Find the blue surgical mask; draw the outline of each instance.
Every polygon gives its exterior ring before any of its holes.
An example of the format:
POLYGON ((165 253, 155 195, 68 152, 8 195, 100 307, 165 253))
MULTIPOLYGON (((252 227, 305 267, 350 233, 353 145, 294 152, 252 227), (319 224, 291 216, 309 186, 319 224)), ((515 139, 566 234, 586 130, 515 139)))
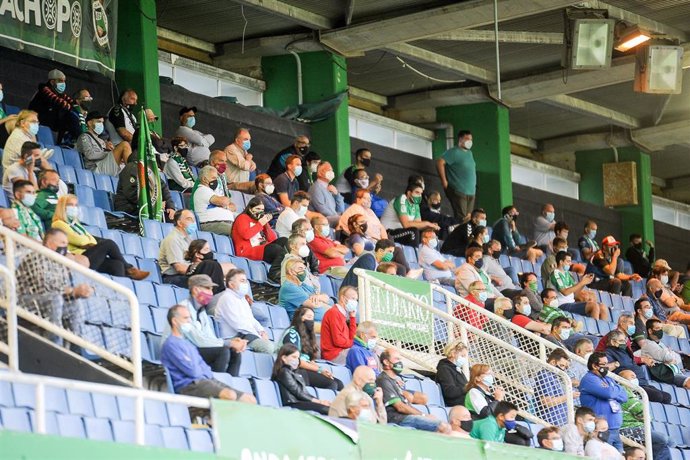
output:
POLYGON ((483 291, 479 293, 478 298, 481 302, 485 302, 488 298, 488 293, 485 291, 483 291))
POLYGON ((643 310, 643 314, 646 319, 650 319, 653 317, 654 313, 652 309, 651 308, 643 310))
POLYGON ((192 222, 187 226, 185 230, 188 235, 192 235, 197 232, 198 229, 197 226, 196 222, 192 222))
POLYGON ((251 142, 250 140, 246 140, 245 142, 244 140, 242 146, 245 151, 248 151, 251 147, 251 142))
POLYGON ((457 368, 463 368, 467 363, 468 365, 468 361, 467 357, 462 356, 458 356, 455 361, 455 364, 457 368))
POLYGON ((630 384, 637 386, 639 386, 639 379, 635 378, 629 380, 630 384))
POLYGON ((301 165, 300 166, 296 166, 295 169, 294 174, 296 177, 301 175, 303 171, 303 169, 301 165))
POLYGON ((324 225, 321 228, 321 232, 320 232, 323 237, 328 237, 330 234, 330 229, 328 226, 324 225))
POLYGON ((100 122, 99 122, 94 125, 94 131, 97 135, 101 135, 103 133, 104 129, 104 123, 100 122))
POLYGON ((437 248, 438 244, 438 240, 434 238, 435 239, 430 240, 428 244, 429 247, 433 249, 437 248))
POLYGON ((367 348, 370 350, 374 350, 376 347, 377 343, 377 339, 373 338, 374 339, 368 339, 367 342, 367 348))
POLYGON ((356 312, 358 308, 358 301, 353 299, 349 299, 351 300, 348 300, 345 306, 346 310, 349 312, 356 312))
POLYGON ((1 89, 0 92, 0 101, 1 103, 4 97, 4 93, 1 89))
POLYGON ((626 331, 628 336, 632 336, 635 332, 636 328, 635 325, 631 325, 627 327, 626 331))
POLYGON ((30 123, 29 126, 29 133, 34 136, 38 134, 39 130, 39 123, 37 122, 35 123, 30 123))
POLYGON ((562 340, 567 340, 570 336, 571 332, 571 328, 566 328, 568 329, 562 329, 560 332, 560 336, 562 340))
POLYGON ((517 425, 516 421, 514 420, 504 420, 504 423, 506 430, 510 431, 515 429, 517 425))
POLYGON ((245 296, 249 294, 250 290, 250 287, 248 282, 241 282, 237 291, 241 296, 245 296))
POLYGON ((186 126, 190 128, 193 128, 195 125, 196 121, 195 117, 191 116, 193 117, 188 117, 186 121, 186 126))
POLYGON ((553 212, 547 212, 546 215, 546 220, 549 222, 553 222, 555 218, 555 213, 553 212))
POLYGON ((587 235, 589 239, 594 239, 596 236, 596 230, 590 230, 587 235))
POLYGON ((522 306, 522 314, 526 316, 529 316, 531 313, 531 305, 529 304, 525 304, 527 305, 522 306))
POLYGON ((487 232, 487 234, 484 235, 483 240, 483 241, 485 244, 489 242, 490 241, 490 237, 487 232))
POLYGON ((563 266, 564 273, 565 272, 566 272, 570 271, 571 265, 569 264, 567 264, 563 266))
POLYGON ((481 226, 482 226, 486 227, 487 225, 487 221, 486 219, 482 219, 480 220, 478 225, 481 226))
POLYGON ((66 89, 66 83, 64 82, 58 82, 55 87, 56 91, 59 93, 64 93, 64 92, 66 89))
POLYGON ((482 383, 486 384, 485 385, 490 387, 493 386, 494 382, 494 376, 492 375, 487 375, 482 378, 482 383))
POLYGON ((185 335, 191 332, 193 326, 192 326, 191 322, 187 322, 180 325, 180 331, 185 335))

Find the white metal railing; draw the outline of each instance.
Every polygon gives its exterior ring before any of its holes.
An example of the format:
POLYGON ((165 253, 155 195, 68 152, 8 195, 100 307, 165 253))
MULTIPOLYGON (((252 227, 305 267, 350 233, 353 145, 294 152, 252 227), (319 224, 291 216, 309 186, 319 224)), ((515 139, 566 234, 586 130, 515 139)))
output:
MULTIPOLYGON (((0 371, 0 381, 31 385, 35 385, 35 423, 34 432, 41 434, 46 434, 46 401, 45 397, 46 387, 50 387, 101 394, 134 398, 135 409, 134 413, 135 433, 135 442, 140 445, 145 445, 145 427, 144 400, 152 400, 204 409, 210 409, 210 400, 202 398, 125 387, 49 377, 40 375, 24 374, 20 372, 9 371, 0 371)), ((214 434, 214 445, 216 445, 215 438, 215 429, 214 434)))
POLYGON ((19 234, 5 227, 0 227, 0 238, 7 264, 0 272, 4 280, 5 295, 0 298, 0 308, 6 309, 7 329, 7 351, 10 369, 19 370, 17 318, 20 318, 45 334, 49 334, 90 352, 118 368, 131 374, 130 384, 138 388, 143 387, 140 323, 138 299, 131 290, 104 276, 50 250, 34 240, 19 234), (108 350, 92 342, 84 332, 86 325, 85 317, 79 316, 76 320, 79 324, 72 324, 72 330, 50 321, 49 313, 38 308, 34 312, 25 308, 34 296, 43 286, 21 286, 26 280, 17 280, 17 270, 21 268, 30 273, 37 270, 45 270, 48 263, 56 264, 65 268, 74 284, 85 282, 95 291, 87 301, 97 305, 91 305, 83 309, 85 314, 94 313, 86 309, 107 308, 109 315, 120 314, 122 326, 129 330, 129 343, 116 343, 118 351, 108 350), (32 266, 22 268, 22 263, 29 263, 27 258, 32 255, 32 266))

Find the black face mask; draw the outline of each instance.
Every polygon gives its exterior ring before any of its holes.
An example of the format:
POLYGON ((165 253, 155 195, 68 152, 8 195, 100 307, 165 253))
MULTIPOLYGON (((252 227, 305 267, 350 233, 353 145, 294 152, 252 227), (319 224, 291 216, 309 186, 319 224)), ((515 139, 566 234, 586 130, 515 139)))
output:
POLYGON ((654 292, 654 294, 655 298, 660 299, 663 294, 663 291, 664 290, 660 289, 654 292))
POLYGON ((642 250, 643 248, 643 246, 641 242, 639 243, 637 243, 633 245, 633 247, 639 250, 642 250))
POLYGON ((301 147, 300 147, 296 150, 298 150, 300 154, 305 155, 307 153, 309 148, 305 146, 301 147))
POLYGON ((437 210, 441 208, 441 203, 430 203, 430 207, 433 209, 437 210))
POLYGON ((503 312, 503 315, 505 319, 511 320, 514 316, 515 313, 513 309, 511 309, 503 312))
POLYGON ((362 165, 366 166, 364 167, 369 167, 371 163, 371 159, 361 159, 360 161, 362 165))
POLYGON ((214 260, 214 256, 213 252, 209 252, 203 255, 202 261, 203 260, 214 260))
POLYGON ((250 214, 257 220, 261 219, 265 214, 265 211, 262 210, 257 212, 250 211, 250 214))
POLYGON ((92 103, 92 101, 83 101, 79 104, 80 106, 80 107, 87 111, 89 111, 91 107, 92 103))
POLYGON ((609 432, 607 431, 605 432, 599 432, 597 436, 602 442, 607 443, 609 439, 609 432))
POLYGON ((186 147, 182 148, 178 148, 177 151, 181 156, 186 157, 188 153, 188 148, 186 147))
POLYGON ((460 427, 461 427, 463 431, 468 432, 468 433, 472 431, 473 425, 473 420, 466 420, 460 422, 460 427))
POLYGON ((52 185, 47 185, 45 188, 45 190, 51 193, 56 193, 59 191, 59 187, 56 185, 54 185, 50 184, 52 185))
POLYGON ((306 330, 310 332, 313 331, 314 325, 314 320, 304 320, 303 323, 305 327, 306 330))
POLYGON ((649 335, 658 339, 659 340, 661 340, 662 339, 664 334, 663 330, 660 330, 656 331, 650 330, 649 335))
POLYGON ((501 255, 500 251, 495 251, 490 255, 494 258, 498 260, 498 258, 499 260, 501 255))
POLYGON ((479 259, 473 262, 473 263, 476 269, 478 270, 482 268, 483 266, 483 259, 479 259))
POLYGON ((214 180, 210 182, 209 181, 208 187, 214 190, 217 188, 218 184, 218 180, 214 180))
POLYGON ((365 223, 359 226, 362 233, 366 233, 366 232, 368 228, 368 223, 365 223))
POLYGON ((57 247, 55 251, 59 254, 63 256, 64 256, 67 254, 68 250, 67 246, 60 246, 62 247, 57 247))
POLYGON ((602 366, 603 367, 598 367, 598 369, 597 369, 599 373, 602 377, 606 377, 609 371, 608 367, 602 366))

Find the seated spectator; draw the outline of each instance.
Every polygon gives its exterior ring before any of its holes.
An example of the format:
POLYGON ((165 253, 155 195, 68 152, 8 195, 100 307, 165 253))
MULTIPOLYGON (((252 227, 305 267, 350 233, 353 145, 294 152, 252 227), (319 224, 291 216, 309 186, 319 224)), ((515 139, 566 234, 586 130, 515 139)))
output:
POLYGON ((571 320, 563 316, 556 316, 551 323, 551 333, 544 338, 564 349, 570 349, 566 343, 566 341, 570 338, 573 329, 572 327, 571 320))
MULTIPOLYGON (((566 240, 559 237, 555 237, 550 245, 552 249, 547 257, 542 264, 541 269, 541 276, 542 280, 546 280, 548 287, 553 287, 550 283, 551 276, 557 265, 555 258, 556 254, 562 251, 570 254, 572 259, 572 253, 570 253, 566 240)), ((581 276, 584 276, 586 265, 575 263, 570 263, 570 272, 576 273, 581 276)))
POLYGON ((573 352, 585 360, 584 364, 576 360, 573 360, 570 365, 567 372, 572 379, 573 387, 578 388, 581 380, 588 371, 586 363, 594 350, 594 346, 591 340, 585 337, 583 337, 576 341, 573 347, 573 352))
POLYGON ((671 276, 672 273, 677 274, 678 272, 673 271, 665 259, 659 259, 654 262, 650 275, 650 278, 655 278, 660 280, 664 287, 669 288, 674 291, 677 283, 677 279, 674 281, 671 276))
POLYGON ((621 456, 619 449, 611 444, 611 434, 610 425, 605 417, 597 417, 595 422, 596 430, 587 436, 585 447, 585 455, 589 458, 596 460, 619 460, 621 456))
POLYGON ((367 183, 361 182, 357 183, 356 171, 365 170, 371 165, 372 155, 370 149, 362 148, 355 151, 355 160, 354 164, 348 167, 338 179, 336 183, 337 190, 343 195, 346 204, 352 204, 355 199, 355 192, 359 189, 364 189, 373 193, 381 183, 383 179, 383 175, 376 173, 373 180, 369 181, 367 176, 367 183))
POLYGON ((549 450, 557 452, 562 452, 564 449, 564 443, 560 433, 560 429, 556 426, 542 428, 537 435, 538 448, 540 449, 549 450))
POLYGON ((367 225, 361 229, 362 233, 375 242, 381 239, 387 239, 388 235, 386 230, 379 219, 371 209, 371 194, 366 190, 360 190, 354 196, 354 203, 346 209, 340 217, 337 229, 343 231, 349 235, 349 228, 348 224, 352 216, 356 214, 362 215, 367 225))
POLYGON ((590 283, 590 288, 594 289, 603 290, 616 294, 620 294, 626 296, 632 296, 632 288, 630 284, 630 280, 637 281, 641 280, 640 275, 636 274, 628 275, 622 272, 622 264, 619 264, 620 251, 619 242, 612 236, 607 236, 602 241, 602 248, 594 253, 588 261, 586 272, 594 275, 594 282, 590 283))
POLYGON ((299 191, 299 183, 297 177, 301 175, 303 170, 301 156, 293 155, 286 159, 286 170, 272 180, 275 186, 274 195, 282 205, 287 208, 290 207, 293 200, 293 196, 299 191))
MULTIPOLYGON (((441 249, 442 253, 452 255, 458 257, 464 257, 467 246, 476 227, 480 226, 487 227, 486 213, 483 209, 477 208, 472 211, 470 220, 457 226, 448 236, 445 240, 441 249)), ((488 242, 488 240, 481 243, 488 242)))
POLYGON ((190 273, 191 264, 186 260, 185 256, 192 242, 191 235, 196 232, 196 223, 193 213, 188 210, 180 210, 175 212, 173 219, 174 227, 161 242, 160 247, 158 261, 162 274, 163 282, 186 288, 190 274, 207 274, 213 279, 217 289, 223 285, 223 269, 216 260, 205 260, 198 263, 190 273))
POLYGON ((524 259, 534 263, 543 255, 543 251, 535 246, 535 242, 526 240, 519 232, 517 228, 517 219, 519 213, 515 205, 504 207, 502 211, 502 216, 495 224, 494 222, 492 237, 500 242, 506 254, 524 259))
POLYGON ((500 401, 496 405, 492 414, 480 420, 476 420, 473 424, 472 430, 470 434, 472 438, 487 441, 498 442, 502 443, 505 441, 506 431, 513 430, 517 427, 516 416, 517 418, 517 407, 510 402, 500 401))
POLYGON ((473 421, 470 413, 463 405, 456 405, 449 410, 448 418, 451 429, 451 436, 460 438, 469 439, 473 426, 473 421))
POLYGON ((292 224, 292 230, 289 237, 282 237, 269 244, 264 252, 264 262, 269 263, 268 278, 275 283, 281 284, 285 279, 285 266, 288 260, 293 256, 302 260, 308 268, 305 282, 310 285, 318 293, 320 290, 320 284, 318 279, 319 273, 319 262, 315 255, 312 254, 307 244, 314 239, 314 234, 313 229, 307 219, 299 219, 292 224))
MULTIPOLYGON (((231 189, 224 174, 227 168, 226 155, 224 151, 220 150, 213 150, 209 156, 208 165, 206 162, 202 162, 199 167, 202 168, 207 165, 214 167, 218 173, 218 185, 214 190, 219 196, 223 196, 232 199, 231 189)), ((193 187, 197 187, 199 183, 198 176, 193 187)))
POLYGON ((295 313, 290 326, 284 333, 279 343, 281 345, 289 344, 295 346, 299 352, 299 364, 297 372, 300 373, 309 386, 313 386, 338 391, 342 390, 343 386, 342 382, 333 376, 329 369, 323 367, 314 361, 320 356, 320 351, 315 334, 314 313, 313 309, 306 307, 300 307, 295 313))
POLYGON ((11 131, 10 126, 14 126, 17 116, 16 114, 7 114, 8 109, 4 97, 4 88, 1 82, 0 84, 0 148, 4 148, 6 142, 8 138, 11 131))
POLYGON ((253 316, 251 307, 247 299, 250 294, 250 285, 244 270, 235 268, 230 270, 225 278, 227 288, 220 297, 216 306, 214 314, 219 323, 221 335, 225 337, 238 337, 247 341, 248 347, 254 352, 270 354, 274 352, 274 347, 265 329, 253 316))
POLYGON ((431 222, 439 226, 440 230, 438 235, 441 240, 447 240, 451 232, 459 225, 459 221, 454 217, 441 212, 442 200, 441 194, 436 191, 432 191, 428 196, 426 200, 426 206, 421 206, 421 220, 431 222))
MULTIPOLYGON (((627 402, 627 395, 624 388, 617 384, 612 378, 607 376, 609 370, 608 359, 604 353, 594 352, 588 360, 588 368, 589 372, 585 375, 580 383, 580 398, 582 405, 591 408, 598 417, 602 417, 604 427, 600 427, 600 423, 597 419, 597 427, 593 434, 608 432, 608 442, 618 450, 622 450, 622 443, 619 432, 622 422, 621 404, 627 402)), ((588 442, 584 450, 587 455, 593 455, 588 442)))
POLYGON ((338 223, 341 215, 345 209, 343 197, 339 193, 335 186, 330 184, 334 177, 333 168, 329 162, 324 161, 320 163, 316 172, 317 177, 313 184, 308 189, 310 198, 311 198, 309 207, 311 211, 319 213, 326 217, 330 226, 335 227, 338 223))
POLYGON ((381 388, 386 409, 388 422, 402 426, 421 430, 434 432, 449 433, 450 429, 447 423, 438 420, 430 415, 424 415, 411 404, 424 404, 427 399, 423 394, 417 393, 413 395, 403 389, 405 385, 400 376, 403 370, 403 364, 398 351, 392 348, 382 351, 381 360, 383 370, 376 380, 377 386, 381 388), (418 402, 424 400, 424 403, 418 402))
POLYGON ((279 305, 286 309, 289 317, 292 318, 297 310, 301 307, 309 307, 315 315, 315 320, 320 322, 326 311, 330 307, 328 295, 322 294, 317 294, 311 284, 305 283, 307 276, 307 271, 304 262, 299 258, 291 258, 287 263, 285 268, 286 280, 280 285, 279 296, 279 305))
POLYGON ((182 107, 179 111, 180 126, 178 126, 175 136, 185 138, 189 145, 186 160, 189 165, 196 166, 204 161, 209 159, 210 153, 210 148, 216 140, 212 134, 204 134, 197 130, 192 129, 196 126, 196 116, 197 108, 193 106, 191 107, 182 107))
POLYGON ((316 216, 311 219, 311 224, 314 230, 314 239, 308 244, 311 251, 318 260, 319 273, 324 274, 329 274, 334 276, 341 277, 345 275, 347 270, 345 267, 346 263, 343 257, 349 253, 348 248, 339 242, 335 241, 330 237, 331 229, 327 219, 322 216, 316 216))
MULTIPOLYGON (((210 366, 213 372, 226 372, 233 376, 238 376, 242 358, 241 353, 247 348, 247 341, 239 337, 229 336, 224 339, 217 337, 213 323, 208 313, 215 289, 219 286, 207 275, 194 275, 189 278, 189 296, 178 304, 187 310, 191 318, 190 326, 186 326, 180 331, 182 336, 197 348, 204 362, 210 366)), ((170 335, 171 329, 167 325, 162 335, 164 341, 170 335)))
POLYGON ((96 238, 89 233, 79 221, 79 211, 78 200, 75 195, 68 194, 59 198, 52 220, 52 227, 63 231, 68 237, 68 249, 70 253, 82 255, 88 258, 90 268, 98 272, 120 277, 126 276, 135 280, 143 280, 149 276, 150 272, 140 270, 127 262, 124 258, 115 242, 109 239, 96 238))
POLYGON ((648 277, 652 268, 652 264, 655 260, 655 248, 653 242, 649 240, 644 241, 648 248, 648 253, 645 249, 643 243, 641 234, 631 234, 629 239, 630 245, 625 254, 626 260, 631 263, 634 273, 638 273, 642 277, 648 277))
POLYGON ((585 438, 595 430, 595 414, 592 409, 585 407, 578 407, 575 413, 574 423, 570 423, 561 428, 561 432, 564 444, 565 452, 583 457, 585 454, 584 446, 585 438))
POLYGON ((632 343, 632 348, 635 352, 640 349, 642 340, 647 340, 645 322, 654 317, 654 313, 653 308, 649 300, 645 297, 641 297, 634 303, 634 312, 635 334, 631 337, 632 343))
POLYGON ((436 370, 436 382, 440 385, 444 400, 445 406, 460 406, 465 403, 465 388, 468 382, 465 372, 469 365, 468 352, 467 346, 458 340, 447 345, 444 350, 444 358, 438 362, 436 370))
POLYGON ((358 366, 353 372, 352 377, 352 381, 343 388, 331 403, 328 415, 331 417, 344 417, 349 416, 348 411, 349 407, 346 401, 351 394, 360 394, 363 402, 361 412, 359 415, 358 420, 374 423, 387 424, 387 418, 386 409, 383 402, 383 393, 381 389, 376 386, 376 375, 372 369, 366 366, 358 366))
MULTIPOLYGON (((190 264, 187 270, 187 276, 191 276, 196 273, 196 271, 202 262, 216 262, 215 259, 214 254, 211 250, 209 243, 203 239, 196 239, 191 242, 184 256, 186 261, 190 264)), ((236 267, 231 262, 217 262, 220 267, 223 276, 236 267)), ((224 290, 224 285, 223 280, 213 273, 213 276, 209 275, 216 282, 220 282, 218 289, 214 289, 214 294, 224 290)))
POLYGON ((356 316, 358 312, 358 298, 357 289, 351 286, 344 286, 339 289, 337 303, 324 314, 321 326, 321 342, 322 358, 338 365, 345 365, 348 351, 352 347, 357 327, 356 316))
MULTIPOLYGON (((70 271, 62 264, 52 260, 37 252, 32 251, 22 258, 17 268, 16 279, 17 305, 22 308, 47 320, 60 328, 64 328, 81 336, 82 326, 86 319, 85 312, 86 307, 80 300, 93 296, 93 289, 86 283, 74 284, 70 271)), ((68 237, 62 230, 52 228, 47 230, 42 242, 44 247, 63 256, 67 255, 68 237)), ((59 346, 63 346, 63 338, 41 329, 42 333, 50 340, 59 346)))
MULTIPOLYGON (((345 242, 355 256, 360 257, 365 251, 370 252, 374 250, 377 238, 372 238, 369 234, 369 225, 364 214, 354 214, 349 217, 347 224, 347 231, 349 234, 345 242)), ((394 246, 393 257, 392 261, 396 267, 396 274, 400 276, 405 276, 411 271, 402 249, 398 246, 394 246)), ((421 273, 421 269, 417 271, 412 270, 413 274, 411 277, 416 278, 418 273, 421 273)))
POLYGON ((643 343, 641 349, 641 356, 652 359, 654 364, 648 367, 649 373, 654 380, 664 383, 671 384, 683 388, 690 388, 690 376, 685 373, 683 369, 683 363, 680 354, 672 350, 666 345, 661 340, 663 336, 663 327, 660 320, 655 319, 651 319, 646 322, 647 338, 643 343))
MULTIPOLYGON (((395 245, 391 240, 385 239, 377 241, 373 252, 367 252, 361 255, 350 267, 343 281, 342 285, 349 285, 357 287, 358 283, 358 279, 355 273, 355 268, 361 268, 367 270, 375 271, 379 263, 384 262, 393 262, 395 245)), ((421 273, 421 269, 419 270, 411 270, 405 275, 409 278, 417 278, 421 273)))
POLYGON ((450 260, 446 260, 441 253, 437 250, 438 242, 434 229, 428 227, 421 230, 421 244, 418 253, 418 261, 420 265, 424 270, 424 278, 428 281, 434 281, 444 285, 454 286, 455 282, 454 272, 457 270, 454 262, 450 260))
POLYGON ((549 203, 542 206, 541 214, 537 216, 534 222, 534 238, 538 247, 545 253, 550 252, 552 242, 555 237, 555 228, 556 224, 555 219, 555 209, 553 205, 549 203))
POLYGON ((497 403, 503 401, 505 394, 503 388, 495 384, 495 379, 492 371, 489 365, 485 364, 474 364, 470 370, 470 377, 468 383, 465 387, 465 393, 466 393, 464 405, 471 413, 473 420, 483 419, 492 414, 496 414, 495 410, 497 403))
POLYGON ((639 447, 629 446, 624 449, 624 460, 646 460, 646 454, 645 450, 639 447))
POLYGON ((360 323, 357 327, 352 347, 348 351, 345 364, 351 372, 355 372, 358 367, 365 366, 373 370, 377 376, 380 372, 379 361, 374 351, 376 348, 378 336, 377 330, 375 324, 370 321, 365 321, 360 323))
POLYGON ((19 162, 22 157, 22 147, 27 142, 37 143, 36 135, 39 130, 39 120, 36 112, 29 110, 21 110, 17 116, 15 126, 11 132, 6 142, 2 155, 2 167, 6 170, 15 163, 19 162))
POLYGON ((655 311, 657 318, 684 324, 690 324, 690 309, 690 305, 685 304, 684 300, 663 283, 663 279, 668 279, 668 270, 662 267, 657 267, 652 270, 651 275, 647 282, 647 296, 652 304, 657 307, 655 311))
POLYGON ((285 208, 278 200, 272 196, 275 189, 272 178, 266 174, 258 174, 255 179, 255 186, 256 190, 255 197, 260 198, 264 206, 264 211, 272 217, 270 223, 272 227, 276 224, 278 216, 282 213, 285 208))
POLYGON ((292 197, 288 206, 286 206, 279 216, 276 223, 275 230, 279 237, 287 237, 290 235, 292 226, 295 221, 306 216, 310 201, 310 197, 306 192, 298 191, 292 197))
POLYGON ((311 396, 306 388, 308 385, 303 375, 296 371, 300 363, 300 351, 293 344, 285 344, 280 349, 273 367, 271 379, 278 383, 282 404, 286 406, 302 410, 313 411, 323 415, 328 415, 329 411, 330 402, 326 400, 321 400, 311 396))
POLYGON ((185 191, 193 188, 195 181, 194 174, 187 161, 189 146, 187 139, 183 137, 176 137, 171 140, 172 149, 168 160, 165 164, 163 171, 168 178, 169 186, 170 190, 185 191))
POLYGON ((501 243, 496 240, 491 240, 487 245, 486 253, 483 257, 483 270, 491 279, 491 283, 505 296, 511 297, 520 293, 521 289, 514 284, 511 277, 506 272, 500 263, 501 249, 501 243))
POLYGON ((411 246, 418 246, 420 242, 419 234, 420 230, 428 227, 436 231, 440 230, 440 227, 434 223, 421 220, 420 206, 423 190, 421 186, 417 184, 412 184, 407 187, 405 194, 401 195, 390 202, 380 221, 387 230, 390 239, 401 244, 411 246))
POLYGON ((244 212, 237 216, 232 228, 232 236, 235 252, 238 256, 244 257, 253 260, 263 260, 266 246, 276 240, 277 236, 269 224, 271 220, 271 214, 266 212, 261 198, 257 196, 250 200, 245 208, 244 212))
POLYGON ((532 312, 530 303, 528 298, 521 294, 519 294, 513 298, 515 314, 511 320, 514 324, 533 332, 543 335, 548 335, 551 331, 551 324, 533 320, 530 316, 532 312))
MULTIPOLYGON (((555 238, 559 238, 563 240, 568 247, 569 227, 567 223, 563 221, 557 221, 554 228, 555 238)), ((553 250, 553 243, 552 246, 552 252, 558 252, 553 250)))
POLYGON ((519 275, 520 286, 522 289, 520 295, 528 297, 532 312, 531 318, 538 319, 544 304, 538 292, 538 280, 536 274, 530 272, 526 272, 519 275))
POLYGON ((19 180, 13 183, 13 200, 10 208, 15 211, 20 224, 16 232, 38 241, 44 240, 43 239, 45 229, 39 216, 31 209, 36 201, 35 185, 31 182, 26 180, 19 180))
MULTIPOLYGON (((138 96, 134 90, 128 88, 122 92, 118 103, 110 109, 107 115, 106 128, 113 145, 117 147, 123 141, 132 144, 136 138, 135 132, 139 127, 139 123, 136 116, 133 112, 137 106, 138 96)), ((127 161, 124 157, 122 160, 127 161)))
POLYGON ((578 240, 578 245, 583 261, 589 262, 595 253, 601 249, 595 239, 596 238, 598 226, 594 220, 587 220, 584 227, 584 233, 578 240))
POLYGON ((486 290, 486 298, 483 302, 493 306, 493 299, 503 296, 496 287, 494 287, 489 276, 483 269, 484 264, 482 250, 479 248, 468 248, 465 255, 467 261, 457 269, 456 273, 455 288, 458 294, 462 296, 468 296, 470 284, 475 281, 482 281, 486 290))
POLYGON ((35 167, 41 167, 41 169, 49 169, 42 164, 48 162, 41 157, 40 145, 33 142, 25 142, 22 146, 20 159, 4 170, 3 179, 3 188, 6 193, 12 193, 13 188, 13 184, 19 181, 29 181, 36 188, 38 188, 38 181, 35 172, 35 167))
POLYGON ((557 318, 565 318, 570 322, 572 318, 572 315, 559 308, 557 293, 555 289, 547 288, 542 291, 541 296, 543 303, 542 309, 539 316, 539 319, 544 322, 552 325, 557 318))
POLYGON ((16 232, 20 225, 19 221, 16 214, 13 209, 5 208, 0 208, 0 223, 5 227, 11 230, 16 232))
POLYGON ((239 128, 235 134, 233 143, 225 147, 224 151, 226 155, 227 168, 225 172, 228 184, 234 189, 240 190, 248 194, 253 187, 253 183, 249 181, 250 173, 256 170, 256 165, 253 159, 253 155, 248 152, 251 147, 251 135, 248 129, 244 128, 239 128))
MULTIPOLYGON (((48 82, 39 84, 38 89, 29 104, 28 109, 36 112, 41 120, 43 125, 48 127, 53 131, 58 133, 58 143, 60 143, 65 133, 69 132, 72 124, 71 115, 72 108, 77 105, 74 99, 65 93, 66 87, 66 77, 64 73, 57 69, 53 69, 48 74, 48 82)), ((75 133, 74 138, 79 134, 75 133)))
POLYGON ((489 228, 482 226, 476 226, 471 233, 467 248, 476 248, 483 249, 490 241, 489 228))
MULTIPOLYGON (((486 316, 482 315, 471 308, 460 304, 459 304, 454 307, 453 316, 471 325, 476 328, 481 329, 488 320, 486 316)), ((467 301, 481 308, 486 308, 485 302, 488 300, 488 294, 485 285, 482 281, 472 281, 468 288, 468 294, 463 298, 467 301)), ((457 328, 456 333, 461 332, 457 328)))
POLYGON ((218 185, 218 172, 213 166, 206 166, 199 171, 199 185, 192 193, 191 198, 193 209, 197 216, 201 230, 224 235, 231 236, 232 232, 232 226, 235 219, 234 211, 236 211, 236 205, 226 196, 221 195, 216 189, 218 185))
MULTIPOLYGON (((569 396, 565 392, 562 383, 558 375, 550 371, 542 369, 537 374, 535 384, 535 388, 540 388, 540 395, 536 398, 537 406, 537 410, 541 417, 548 423, 557 426, 562 426, 567 424, 567 401, 569 396)), ((547 360, 548 364, 561 370, 566 373, 570 365, 570 359, 564 349, 558 348, 550 352, 547 360)), ((579 391, 573 390, 573 398, 579 397, 579 391)))
POLYGON ((117 176, 120 171, 120 164, 126 162, 131 152, 131 146, 129 142, 122 142, 115 147, 111 141, 100 138, 104 131, 104 116, 98 111, 88 112, 86 119, 87 131, 83 133, 77 138, 76 145, 76 149, 82 157, 85 169, 98 173, 113 176, 117 176))
POLYGON ((583 290, 586 286, 591 284, 594 279, 594 275, 590 273, 586 275, 578 282, 575 281, 570 273, 571 257, 567 252, 562 251, 556 254, 556 266, 551 276, 550 281, 552 285, 556 288, 558 303, 560 309, 571 313, 591 317, 598 320, 608 320, 608 308, 601 308, 597 302, 575 302, 575 295, 583 290))
POLYGON ((188 324, 194 328, 191 314, 189 308, 182 305, 176 305, 170 308, 167 318, 171 333, 163 344, 161 352, 161 361, 171 377, 175 393, 206 398, 218 398, 256 404, 256 400, 253 395, 240 392, 215 379, 212 370, 202 357, 201 350, 195 346, 184 331, 190 330, 188 324))

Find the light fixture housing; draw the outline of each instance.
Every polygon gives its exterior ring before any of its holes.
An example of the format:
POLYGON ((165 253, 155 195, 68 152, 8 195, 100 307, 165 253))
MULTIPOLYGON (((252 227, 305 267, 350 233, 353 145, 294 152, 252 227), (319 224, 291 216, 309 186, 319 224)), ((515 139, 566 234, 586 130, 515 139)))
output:
POLYGON ((567 48, 567 59, 568 67, 572 69, 598 69, 610 67, 611 63, 613 40, 614 36, 615 20, 609 19, 575 19, 571 21, 571 37, 566 39, 569 44, 567 48))
POLYGON ((614 47, 617 51, 626 52, 648 41, 652 38, 652 34, 636 25, 635 26, 625 29, 616 42, 614 47))
POLYGON ((653 43, 638 49, 636 63, 634 87, 635 92, 655 94, 680 94, 682 90, 682 81, 683 71, 682 67, 683 47, 664 44, 653 43))

